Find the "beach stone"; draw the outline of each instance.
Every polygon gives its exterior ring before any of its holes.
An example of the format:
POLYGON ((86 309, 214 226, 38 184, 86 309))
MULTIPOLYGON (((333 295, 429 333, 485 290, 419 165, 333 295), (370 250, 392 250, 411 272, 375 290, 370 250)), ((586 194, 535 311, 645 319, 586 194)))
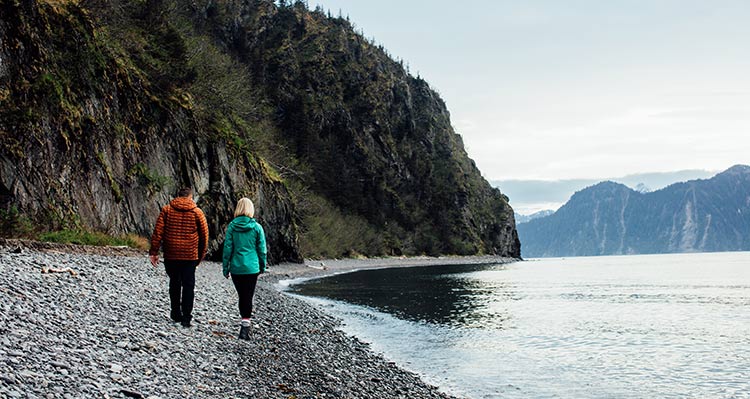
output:
POLYGON ((144 398, 144 395, 136 391, 131 390, 127 389, 121 389, 120 391, 124 396, 128 397, 141 399, 144 398))
POLYGON ((55 361, 51 361, 50 364, 51 365, 54 367, 68 369, 71 367, 68 364, 60 362, 55 361))
POLYGON ((21 370, 18 374, 19 376, 27 378, 33 378, 38 376, 39 375, 29 370, 21 370))
MULTIPOLYGON (((75 253, 45 253, 30 251, 15 256, 3 256, 0 247, 0 289, 4 295, 0 305, 0 323, 5 329, 0 336, 0 397, 12 397, 8 392, 15 391, 25 397, 123 397, 122 388, 152 399, 179 397, 338 398, 446 398, 443 394, 369 350, 368 346, 336 329, 340 322, 309 303, 279 292, 276 283, 284 277, 317 275, 328 272, 293 264, 281 265, 262 275, 257 285, 252 336, 250 342, 236 339, 239 319, 234 286, 221 275, 221 264, 204 261, 196 271, 196 298, 194 316, 203 322, 195 322, 192 328, 184 329, 168 320, 169 302, 166 277, 163 268, 155 269, 149 265, 145 254, 133 257, 75 253), (41 266, 60 268, 69 267, 79 273, 79 278, 54 274, 40 275, 41 266), (261 381, 257 384, 238 384, 237 381, 261 381)), ((329 262, 329 273, 340 269, 337 262, 329 262)))

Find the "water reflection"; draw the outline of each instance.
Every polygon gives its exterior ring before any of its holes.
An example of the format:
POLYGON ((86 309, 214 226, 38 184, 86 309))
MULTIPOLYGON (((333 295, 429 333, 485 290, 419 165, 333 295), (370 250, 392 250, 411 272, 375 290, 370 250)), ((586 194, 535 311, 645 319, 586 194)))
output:
POLYGON ((322 297, 314 300, 341 319, 344 331, 372 344, 372 349, 424 376, 431 383, 462 397, 485 398, 624 398, 750 398, 750 310, 750 253, 718 253, 549 259, 494 266, 454 266, 368 271, 338 276, 295 287, 297 293, 322 297))
POLYGON ((480 271, 502 271, 505 265, 450 265, 442 266, 379 269, 358 271, 305 282, 291 287, 291 292, 307 296, 312 296, 348 302, 386 312, 405 320, 432 323, 453 327, 504 328, 510 318, 507 307, 502 306, 502 301, 514 298, 513 287, 509 284, 496 282, 492 284, 473 278, 468 277, 469 273, 480 271))

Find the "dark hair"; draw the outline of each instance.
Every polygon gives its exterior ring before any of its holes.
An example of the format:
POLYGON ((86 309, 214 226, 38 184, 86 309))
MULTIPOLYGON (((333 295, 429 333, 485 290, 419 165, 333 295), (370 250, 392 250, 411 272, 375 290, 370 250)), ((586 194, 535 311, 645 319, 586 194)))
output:
POLYGON ((188 187, 183 187, 178 190, 177 195, 179 197, 184 197, 191 196, 192 194, 192 188, 188 187))

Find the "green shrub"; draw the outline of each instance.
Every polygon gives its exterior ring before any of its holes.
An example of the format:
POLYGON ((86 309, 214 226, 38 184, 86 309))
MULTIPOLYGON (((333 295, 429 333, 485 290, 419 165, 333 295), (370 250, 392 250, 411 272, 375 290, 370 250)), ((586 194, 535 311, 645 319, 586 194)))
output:
POLYGON ((166 188, 174 184, 173 180, 167 176, 163 176, 142 163, 138 163, 126 173, 129 176, 136 176, 141 184, 145 187, 150 195, 163 191, 166 188))
POLYGON ((16 206, 11 206, 9 209, 5 210, 0 209, 0 235, 6 237, 10 237, 33 238, 35 231, 34 226, 30 219, 20 213, 16 206))
POLYGON ((302 210, 302 226, 300 234, 300 249, 305 257, 322 258, 357 257, 366 256, 379 256, 387 254, 383 232, 377 229, 360 216, 345 213, 326 199, 307 191, 305 195, 304 206, 302 210))

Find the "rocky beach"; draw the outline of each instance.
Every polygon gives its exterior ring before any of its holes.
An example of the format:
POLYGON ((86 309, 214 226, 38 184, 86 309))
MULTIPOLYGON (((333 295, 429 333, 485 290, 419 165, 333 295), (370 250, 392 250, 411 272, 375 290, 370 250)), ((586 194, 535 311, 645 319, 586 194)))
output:
MULTIPOLYGON (((307 303, 279 292, 278 280, 302 277, 311 277, 360 268, 426 265, 435 263, 466 262, 465 258, 429 258, 328 261, 278 265, 261 277, 255 299, 254 322, 251 341, 237 340, 238 317, 235 292, 231 282, 222 277, 219 263, 203 262, 196 273, 196 305, 192 328, 184 328, 170 321, 166 276, 162 266, 155 268, 149 264, 145 253, 126 249, 52 245, 17 241, 2 241, 0 248, 0 397, 23 398, 135 397, 140 398, 423 398, 448 397, 410 372, 369 350, 368 345, 340 331, 336 320, 307 303)), ((490 259, 472 258, 475 263, 490 259)))

